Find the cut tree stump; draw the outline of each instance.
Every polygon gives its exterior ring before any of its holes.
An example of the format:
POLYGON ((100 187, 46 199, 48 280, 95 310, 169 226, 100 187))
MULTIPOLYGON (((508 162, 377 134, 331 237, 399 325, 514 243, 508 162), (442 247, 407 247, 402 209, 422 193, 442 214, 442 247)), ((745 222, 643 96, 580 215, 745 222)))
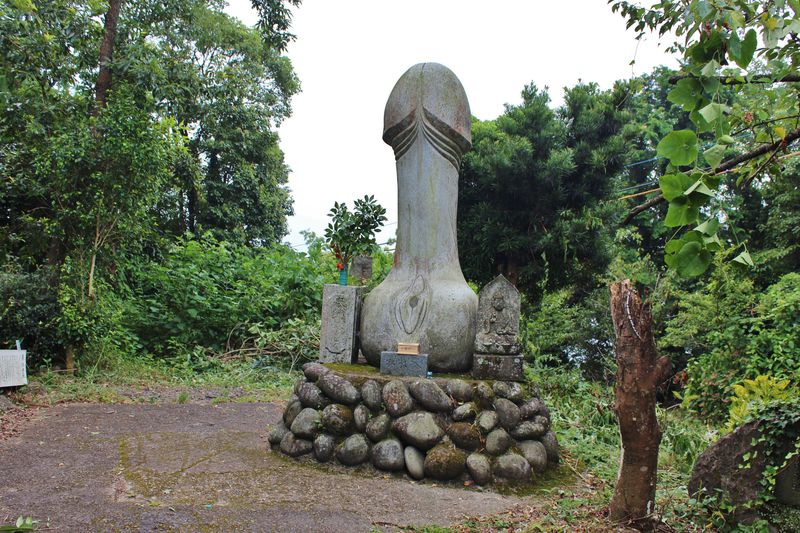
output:
POLYGON ((652 318, 649 304, 643 302, 629 279, 611 284, 611 311, 616 337, 616 360, 618 365, 615 388, 615 411, 619 424, 622 446, 619 471, 614 494, 610 506, 609 518, 616 523, 626 523, 639 528, 651 527, 654 516, 658 451, 662 434, 656 418, 656 392, 658 385, 668 377, 671 367, 670 359, 658 356, 652 332, 652 318))

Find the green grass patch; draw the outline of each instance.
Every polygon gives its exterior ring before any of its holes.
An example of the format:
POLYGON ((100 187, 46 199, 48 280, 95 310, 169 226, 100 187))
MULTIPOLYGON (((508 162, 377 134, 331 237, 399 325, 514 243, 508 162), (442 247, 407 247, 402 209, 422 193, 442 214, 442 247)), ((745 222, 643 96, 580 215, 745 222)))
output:
POLYGON ((48 369, 30 376, 30 386, 20 388, 15 396, 24 403, 39 405, 51 405, 67 402, 125 403, 140 401, 158 402, 167 401, 186 403, 192 400, 192 391, 207 390, 214 391, 211 403, 272 401, 287 398, 294 383, 301 375, 300 371, 293 370, 281 360, 268 364, 262 359, 257 366, 250 361, 217 362, 201 372, 172 361, 156 360, 146 358, 117 358, 113 364, 82 366, 73 374, 48 369))

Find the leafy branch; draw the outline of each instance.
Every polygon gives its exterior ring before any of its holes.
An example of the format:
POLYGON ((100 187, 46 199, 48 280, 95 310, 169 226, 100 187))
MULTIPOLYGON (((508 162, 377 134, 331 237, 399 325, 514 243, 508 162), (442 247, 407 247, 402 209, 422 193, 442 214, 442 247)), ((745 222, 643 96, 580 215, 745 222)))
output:
MULTIPOLYGON (((776 78, 772 78, 760 76, 752 78, 747 78, 735 76, 719 76, 715 79, 722 85, 762 84, 789 83, 795 83, 800 82, 800 75, 796 74, 788 74, 776 78)), ((680 80, 689 79, 699 80, 701 77, 690 74, 678 74, 670 77, 668 81, 673 85, 677 84, 680 80)))
MULTIPOLYGON (((792 142, 800 138, 800 127, 787 133, 785 137, 775 142, 763 145, 750 151, 725 161, 718 166, 714 174, 721 174, 729 172, 739 165, 771 152, 786 148, 792 142)), ((663 194, 662 193, 631 209, 621 223, 626 226, 639 214, 665 201, 663 194)), ((661 189, 655 189, 649 192, 657 191, 661 189)), ((752 178, 747 181, 748 184, 752 178)))
POLYGON ((369 255, 376 245, 375 234, 387 219, 385 215, 386 209, 376 202, 374 196, 366 194, 363 199, 354 200, 354 211, 350 211, 345 203, 335 202, 328 215, 331 220, 325 230, 325 238, 337 259, 339 271, 346 269, 351 259, 357 255, 369 255))
MULTIPOLYGON (((692 124, 691 128, 672 131, 659 141, 656 154, 669 160, 664 175, 659 178, 660 194, 630 209, 622 224, 627 224, 638 214, 665 201, 669 204, 663 225, 685 232, 678 238, 673 237, 665 244, 665 263, 685 277, 699 276, 710 266, 713 252, 723 247, 723 242, 717 234, 719 222, 715 216, 701 223, 702 208, 728 188, 722 187, 722 175, 734 171, 741 172, 735 184, 745 188, 777 158, 778 152, 800 137, 800 129, 786 130, 792 127, 780 117, 796 117, 799 111, 796 91, 788 89, 782 84, 800 82, 797 66, 800 62, 800 1, 775 2, 762 0, 659 0, 647 9, 625 0, 609 0, 613 11, 621 13, 641 38, 647 30, 658 32, 660 36, 671 33, 676 37, 668 50, 682 54, 682 71, 669 79, 673 86, 666 98, 687 113, 692 124), (736 141, 731 134, 734 125, 745 125, 755 141, 778 138, 722 162, 736 141), (741 94, 751 85, 759 85, 755 109, 747 109, 736 101, 736 95, 741 94), (701 151, 701 145, 713 139, 713 146, 701 151), (770 155, 762 161, 755 161, 763 155, 770 155)), ((753 263, 746 250, 733 260, 753 267, 753 263)))

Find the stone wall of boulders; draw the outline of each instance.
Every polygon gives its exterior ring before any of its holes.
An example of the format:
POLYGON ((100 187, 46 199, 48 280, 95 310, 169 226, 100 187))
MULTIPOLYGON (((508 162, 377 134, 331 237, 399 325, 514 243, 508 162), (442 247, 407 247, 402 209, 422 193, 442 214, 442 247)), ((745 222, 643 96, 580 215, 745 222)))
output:
POLYGON ((549 410, 538 396, 535 386, 511 382, 468 381, 460 379, 441 379, 399 378, 377 374, 370 376, 354 373, 335 371, 317 362, 304 365, 305 379, 298 380, 283 415, 283 420, 270 431, 269 442, 277 450, 292 457, 307 456, 321 462, 335 461, 346 466, 369 464, 380 471, 405 472, 414 479, 430 478, 438 480, 471 480, 481 485, 493 482, 525 482, 559 461, 558 441, 550 428, 549 410))

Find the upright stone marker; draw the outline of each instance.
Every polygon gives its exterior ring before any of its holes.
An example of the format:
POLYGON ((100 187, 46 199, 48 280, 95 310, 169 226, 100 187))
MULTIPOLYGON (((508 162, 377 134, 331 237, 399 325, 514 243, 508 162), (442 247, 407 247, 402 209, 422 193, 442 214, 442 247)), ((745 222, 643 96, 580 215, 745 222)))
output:
POLYGON ((370 364, 379 367, 381 352, 396 351, 398 342, 419 343, 421 351, 428 354, 429 367, 435 371, 463 371, 471 368, 478 298, 466 283, 459 264, 456 235, 456 217, 459 169, 462 155, 471 148, 471 115, 466 95, 460 82, 450 69, 435 63, 422 63, 411 67, 397 82, 388 100, 385 111, 383 140, 394 149, 398 184, 398 227, 394 264, 387 278, 366 296, 361 323, 361 349, 370 364))
POLYGON ((370 256, 357 256, 352 259, 352 263, 350 271, 350 275, 361 282, 363 284, 369 281, 372 276, 373 262, 373 258, 370 256))
POLYGON ((475 350, 473 370, 473 377, 480 379, 496 379, 520 381, 524 380, 521 351, 519 340, 520 295, 517 289, 502 275, 498 275, 481 290, 478 311, 478 329, 475 340, 475 350))
POLYGON ((326 284, 323 291, 323 301, 320 340, 320 362, 327 363, 356 363, 358 358, 357 327, 363 293, 363 288, 361 287, 326 284))

